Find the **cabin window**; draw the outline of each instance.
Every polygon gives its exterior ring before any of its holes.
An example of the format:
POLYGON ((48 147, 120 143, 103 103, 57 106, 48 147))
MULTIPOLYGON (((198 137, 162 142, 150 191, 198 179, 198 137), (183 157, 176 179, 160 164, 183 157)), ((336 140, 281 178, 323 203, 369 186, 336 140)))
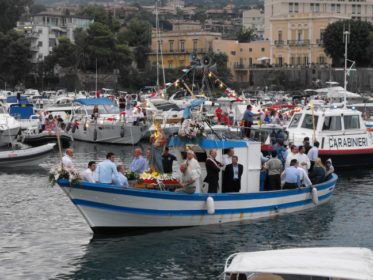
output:
POLYGON ((341 122, 341 117, 339 116, 334 116, 332 117, 325 117, 324 123, 323 126, 323 130, 326 130, 337 131, 342 129, 341 122))
POLYGON ((293 118, 289 126, 289 128, 293 128, 297 127, 299 123, 301 118, 301 114, 295 114, 293 117, 293 118))
POLYGON ((360 116, 356 115, 344 116, 344 128, 347 129, 359 129, 360 127, 359 117, 360 116))
POLYGON ((313 129, 316 128, 318 119, 318 116, 314 116, 309 114, 306 114, 302 123, 301 128, 309 129, 313 129))

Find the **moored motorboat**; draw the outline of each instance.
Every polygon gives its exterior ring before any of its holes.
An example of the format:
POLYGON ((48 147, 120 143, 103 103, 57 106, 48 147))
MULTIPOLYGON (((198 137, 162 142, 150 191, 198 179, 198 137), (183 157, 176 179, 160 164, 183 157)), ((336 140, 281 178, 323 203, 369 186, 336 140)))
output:
POLYGON ((309 280, 317 278, 321 280, 340 280, 344 279, 355 280, 364 280, 373 279, 373 253, 370 249, 364 248, 336 247, 324 247, 320 248, 299 248, 237 253, 229 256, 226 262, 224 270, 224 279, 231 280, 241 279, 264 280, 283 280, 290 279, 309 280))
POLYGON ((137 121, 133 118, 124 114, 120 114, 119 109, 113 102, 113 101, 107 98, 89 98, 85 99, 78 99, 74 100, 74 107, 72 116, 70 120, 70 124, 67 126, 66 131, 71 134, 75 140, 91 142, 118 144, 137 144, 141 139, 147 130, 147 126, 137 121))
POLYGON ((19 133, 21 126, 19 122, 13 117, 11 116, 6 112, 4 107, 0 106, 0 146, 4 146, 9 144, 10 143, 14 142, 14 141, 19 133))
POLYGON ((55 144, 51 143, 36 147, 31 148, 25 147, 20 148, 22 149, 16 149, 4 151, 0 152, 0 165, 2 168, 25 167, 30 166, 34 166, 39 163, 53 151, 55 144))
POLYGON ((206 154, 212 149, 217 149, 218 157, 222 156, 223 151, 229 148, 234 148, 240 159, 240 163, 245 166, 242 177, 240 193, 200 193, 188 194, 180 192, 173 192, 163 188, 159 190, 130 187, 124 188, 113 185, 82 182, 72 185, 65 178, 57 181, 60 186, 86 220, 95 233, 118 232, 127 232, 131 230, 198 226, 234 222, 241 222, 284 214, 311 208, 329 201, 333 193, 338 176, 334 175, 329 180, 319 185, 314 186, 315 190, 311 187, 300 188, 291 190, 281 190, 265 192, 260 190, 260 143, 243 140, 233 140, 201 139, 187 143, 178 137, 173 137, 169 143, 170 147, 178 147, 180 153, 177 157, 182 158, 181 154, 185 151, 185 145, 201 153, 197 156, 201 161, 202 179, 206 173, 205 168, 206 154))
MULTIPOLYGON (((21 138, 23 143, 32 146, 38 146, 43 145, 49 143, 56 143, 58 142, 57 137, 58 137, 56 132, 54 131, 43 131, 39 133, 24 133, 22 137, 21 138)), ((72 139, 71 135, 63 131, 59 131, 59 136, 61 143, 62 147, 66 148, 70 146, 72 139)))

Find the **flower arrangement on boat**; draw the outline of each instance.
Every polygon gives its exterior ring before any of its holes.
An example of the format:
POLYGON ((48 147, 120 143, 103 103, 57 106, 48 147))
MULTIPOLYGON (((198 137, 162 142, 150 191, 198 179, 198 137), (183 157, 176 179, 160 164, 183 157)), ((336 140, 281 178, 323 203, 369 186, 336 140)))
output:
POLYGON ((192 120, 185 120, 182 125, 178 132, 178 135, 181 137, 185 137, 191 139, 199 137, 204 136, 204 125, 202 121, 192 120))
POLYGON ((140 178, 139 174, 137 172, 133 172, 129 170, 126 172, 126 176, 128 180, 136 180, 140 178))
POLYGON ((70 185, 74 185, 78 184, 81 180, 81 178, 78 172, 71 170, 67 170, 63 168, 61 164, 55 165, 57 166, 52 167, 49 173, 48 179, 50 186, 54 186, 58 179, 68 179, 70 183, 70 185))
POLYGON ((153 171, 155 172, 143 172, 140 177, 140 180, 147 184, 156 184, 160 182, 163 184, 168 185, 177 185, 178 183, 177 179, 171 174, 161 174, 157 172, 153 171))

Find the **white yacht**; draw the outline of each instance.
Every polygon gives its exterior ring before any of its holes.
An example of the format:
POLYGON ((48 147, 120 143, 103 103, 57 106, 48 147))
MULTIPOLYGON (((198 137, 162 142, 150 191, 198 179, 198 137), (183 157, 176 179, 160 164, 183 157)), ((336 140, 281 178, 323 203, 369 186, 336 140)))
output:
POLYGON ((0 146, 4 146, 8 144, 13 142, 16 138, 21 128, 21 126, 19 122, 13 117, 8 114, 3 106, 0 106, 0 146))
POLYGON ((147 130, 146 126, 132 117, 131 115, 124 112, 120 113, 118 107, 109 98, 89 98, 85 99, 78 99, 74 100, 74 106, 70 122, 66 129, 72 136, 76 140, 92 142, 119 144, 137 144, 141 139, 147 130))

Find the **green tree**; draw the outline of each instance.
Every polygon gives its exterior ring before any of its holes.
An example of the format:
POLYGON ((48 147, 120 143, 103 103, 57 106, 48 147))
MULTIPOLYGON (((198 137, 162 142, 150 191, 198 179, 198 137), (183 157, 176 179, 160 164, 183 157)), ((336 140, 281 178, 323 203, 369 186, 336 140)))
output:
POLYGON ((73 44, 71 42, 68 38, 64 37, 59 37, 58 40, 58 44, 55 48, 54 46, 52 53, 48 56, 50 56, 50 60, 54 65, 58 64, 60 66, 65 68, 70 67, 76 68, 77 62, 77 55, 76 46, 73 44))
POLYGON ((108 26, 99 22, 94 22, 96 23, 91 24, 87 31, 86 46, 86 50, 89 60, 88 68, 95 69, 96 58, 101 70, 102 69, 108 70, 112 69, 115 59, 114 55, 115 49, 116 44, 114 35, 111 31, 108 26))
POLYGON ((86 6, 82 6, 77 13, 79 15, 88 17, 93 19, 95 23, 100 23, 108 26, 111 31, 113 32, 117 32, 120 28, 120 24, 118 20, 114 18, 112 12, 110 12, 106 11, 104 7, 100 5, 88 5, 86 6))
POLYGON ((32 0, 0 0, 0 32, 4 33, 10 30, 16 26, 16 23, 24 12, 25 12, 26 7, 30 5, 32 2, 32 0))
POLYGON ((240 43, 244 43, 253 41, 257 38, 256 37, 254 33, 254 30, 251 29, 241 28, 237 35, 237 39, 240 43))
POLYGON ((24 79, 31 69, 31 64, 29 59, 31 58, 30 45, 30 41, 23 35, 12 30, 5 34, 0 32, 0 79, 9 84, 15 85, 20 82, 24 82, 24 79))
POLYGON ((77 65, 79 69, 86 70, 87 66, 89 63, 89 58, 87 48, 87 39, 88 35, 86 31, 81 28, 79 28, 74 30, 74 38, 76 49, 76 51, 77 65))
POLYGON ((131 19, 126 28, 118 34, 118 41, 123 44, 123 43, 127 44, 131 47, 133 47, 134 57, 139 68, 143 69, 147 63, 147 54, 150 50, 151 38, 151 25, 147 22, 136 17, 131 19))
POLYGON ((362 21, 347 20, 345 21, 338 21, 327 26, 324 33, 323 37, 324 49, 325 53, 331 57, 333 61, 333 65, 338 66, 343 65, 344 61, 345 43, 344 45, 343 34, 344 30, 350 29, 350 39, 348 45, 348 59, 355 61, 358 66, 367 66, 370 60, 367 56, 367 50, 371 43, 369 34, 373 31, 373 27, 370 23, 362 21))
POLYGON ((38 4, 33 4, 32 6, 31 4, 29 11, 31 15, 33 15, 37 14, 46 10, 46 7, 44 5, 38 4))

